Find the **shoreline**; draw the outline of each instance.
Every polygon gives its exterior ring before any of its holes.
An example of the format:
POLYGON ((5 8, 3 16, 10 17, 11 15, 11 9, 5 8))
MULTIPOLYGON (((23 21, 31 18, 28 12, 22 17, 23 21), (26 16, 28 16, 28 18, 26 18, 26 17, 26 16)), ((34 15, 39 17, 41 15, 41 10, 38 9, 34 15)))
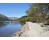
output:
POLYGON ((49 32, 48 28, 49 30, 49 28, 45 27, 41 27, 42 23, 38 24, 38 23, 26 22, 26 24, 17 32, 16 32, 14 37, 39 37, 43 36, 41 37, 45 36, 46 33, 48 34, 46 36, 49 36, 48 33, 49 34, 48 30, 49 32))

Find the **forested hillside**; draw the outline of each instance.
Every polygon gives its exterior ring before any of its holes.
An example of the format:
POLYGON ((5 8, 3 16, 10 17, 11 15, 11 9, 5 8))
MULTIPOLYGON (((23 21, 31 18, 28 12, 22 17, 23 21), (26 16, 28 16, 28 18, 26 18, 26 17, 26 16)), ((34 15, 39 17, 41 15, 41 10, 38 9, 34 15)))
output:
POLYGON ((5 21, 9 20, 8 17, 4 16, 5 15, 0 14, 0 21, 5 21))
POLYGON ((28 17, 22 18, 24 17, 19 18, 21 19, 20 22, 23 23, 21 22, 25 23, 27 21, 35 22, 46 23, 44 22, 49 23, 49 3, 33 3, 33 5, 32 3, 29 9, 29 10, 26 11, 26 16, 28 17))

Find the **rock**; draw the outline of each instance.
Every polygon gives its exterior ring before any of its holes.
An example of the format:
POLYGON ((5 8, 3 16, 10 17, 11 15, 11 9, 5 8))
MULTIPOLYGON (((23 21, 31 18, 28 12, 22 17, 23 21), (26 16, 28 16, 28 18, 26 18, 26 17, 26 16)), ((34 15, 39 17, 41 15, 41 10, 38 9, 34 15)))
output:
POLYGON ((47 31, 43 33, 39 36, 44 37, 49 37, 49 31, 47 31))
POLYGON ((19 31, 15 33, 16 35, 16 37, 37 37, 46 36, 49 35, 49 32, 47 32, 49 28, 45 27, 41 27, 41 25, 37 23, 27 22, 26 23, 20 30, 21 31, 19 31), (47 34, 48 35, 46 35, 46 34, 47 34))

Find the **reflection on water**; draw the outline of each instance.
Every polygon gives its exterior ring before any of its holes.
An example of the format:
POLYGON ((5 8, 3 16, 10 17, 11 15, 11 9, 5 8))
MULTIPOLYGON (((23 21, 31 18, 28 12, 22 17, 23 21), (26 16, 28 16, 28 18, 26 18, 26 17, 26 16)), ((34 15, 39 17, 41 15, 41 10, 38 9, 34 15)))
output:
POLYGON ((15 33, 20 29, 21 29, 22 25, 18 24, 20 23, 10 22, 0 22, 0 37, 9 37, 13 35, 15 33))
POLYGON ((6 26, 4 25, 8 25, 3 22, 0 22, 0 28, 6 26))

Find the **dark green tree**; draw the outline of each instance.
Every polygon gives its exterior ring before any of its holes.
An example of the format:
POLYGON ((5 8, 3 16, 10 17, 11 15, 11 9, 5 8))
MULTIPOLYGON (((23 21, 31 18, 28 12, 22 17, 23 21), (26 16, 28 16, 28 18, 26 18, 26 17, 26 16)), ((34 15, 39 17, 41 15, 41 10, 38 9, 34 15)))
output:
POLYGON ((28 11, 26 12, 28 17, 33 19, 30 20, 35 20, 37 22, 45 22, 49 11, 49 3, 33 3, 28 11))

